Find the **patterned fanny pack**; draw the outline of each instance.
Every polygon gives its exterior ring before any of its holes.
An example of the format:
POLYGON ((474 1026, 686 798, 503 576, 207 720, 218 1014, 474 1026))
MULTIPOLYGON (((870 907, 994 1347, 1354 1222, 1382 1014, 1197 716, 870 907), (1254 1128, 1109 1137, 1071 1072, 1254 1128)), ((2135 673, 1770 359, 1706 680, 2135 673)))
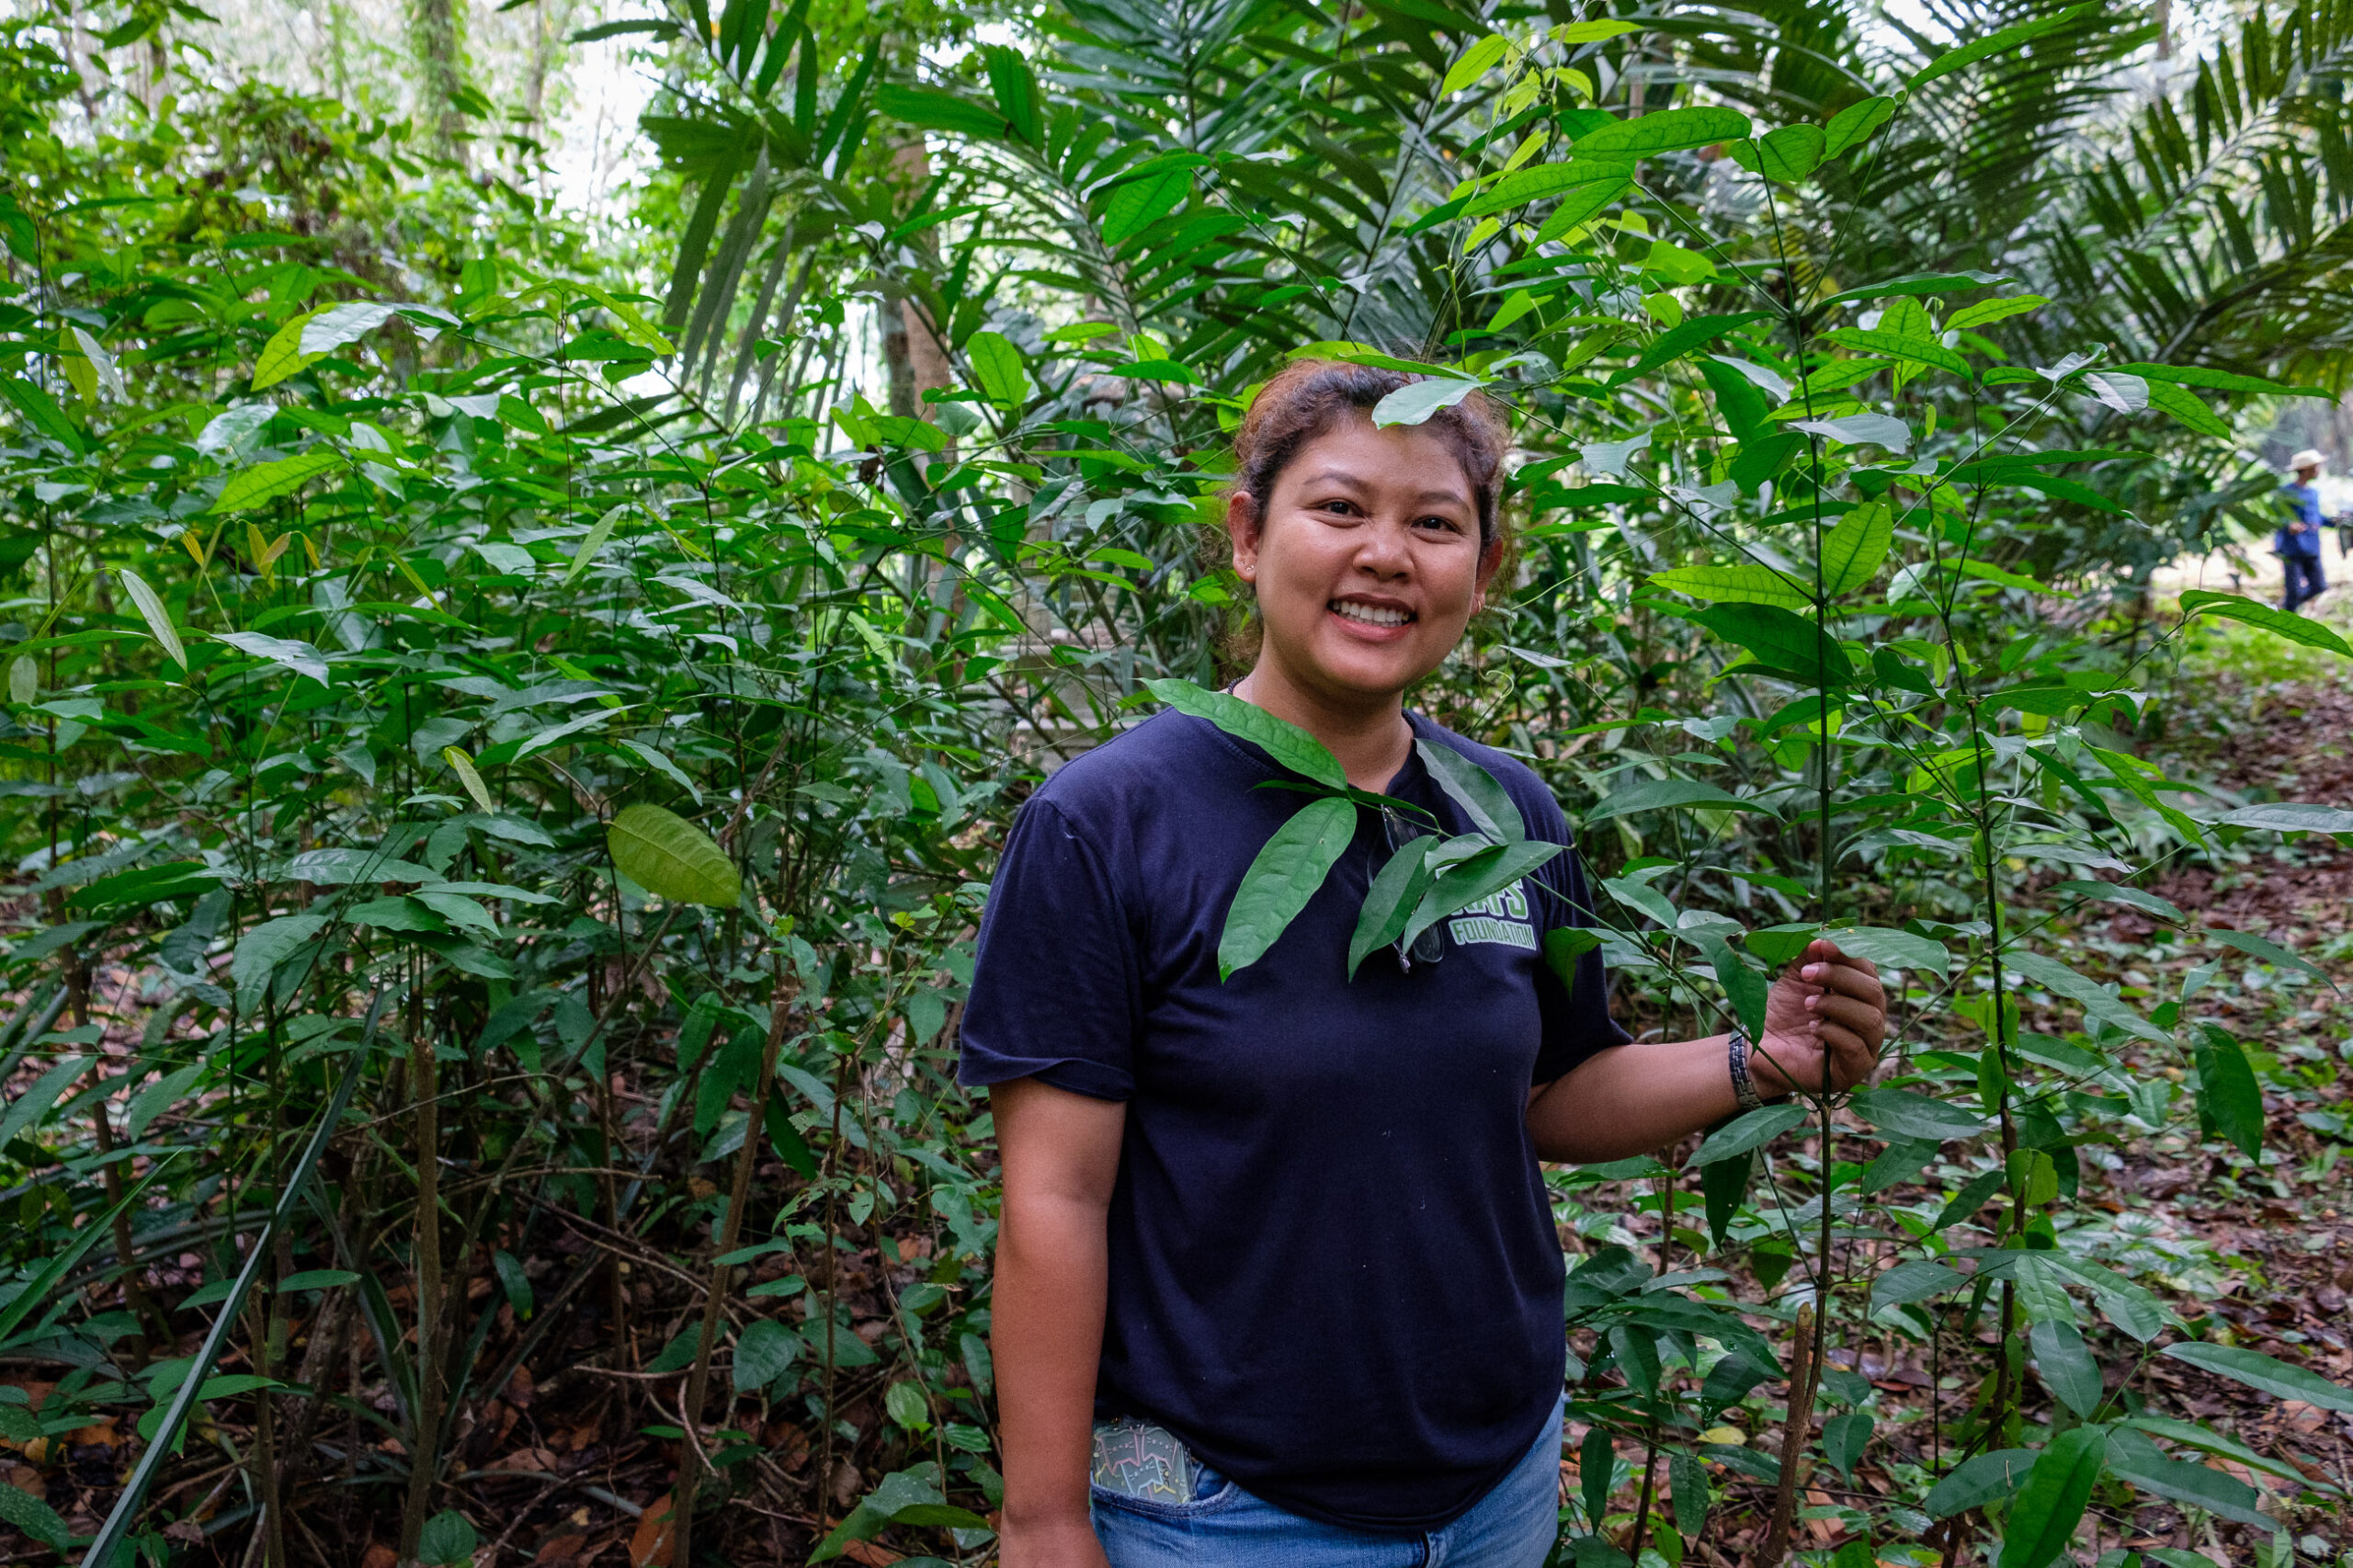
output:
POLYGON ((1125 1416, 1095 1424, 1093 1430, 1092 1484, 1118 1496, 1167 1503, 1190 1502, 1202 1467, 1181 1441, 1165 1428, 1132 1417, 1125 1416))

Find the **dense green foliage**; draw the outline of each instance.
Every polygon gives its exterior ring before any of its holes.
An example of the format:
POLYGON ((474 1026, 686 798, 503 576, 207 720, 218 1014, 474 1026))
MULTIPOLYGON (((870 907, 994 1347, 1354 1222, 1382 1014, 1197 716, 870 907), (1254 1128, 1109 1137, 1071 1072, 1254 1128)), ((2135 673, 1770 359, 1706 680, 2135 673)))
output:
MULTIPOLYGON (((986 1278, 995 1199, 986 1108, 952 1086, 953 1020, 995 843, 1030 782, 1174 678, 1211 683, 1242 590, 1198 552, 1221 495, 1221 437, 1268 369, 1303 350, 1427 371, 1380 415, 1404 424, 1478 385, 1509 404, 1519 434, 1512 590, 1417 702, 1532 761, 1580 822, 1623 1011, 1679 1036, 1756 1012, 1770 969, 1822 927, 1901 976, 1892 1074, 1850 1101, 1753 1112, 1693 1149, 1552 1177, 1578 1259, 1567 1303, 1585 1441, 1561 1562, 1680 1561, 1738 1528, 1776 1557, 1805 1495, 1870 1455, 1894 1485, 1824 1503, 1840 1564, 2000 1548, 2008 1568, 2044 1568, 2098 1511, 2164 1498, 2277 1547, 2250 1485, 2188 1459, 2223 1453, 2329 1506, 2333 1490, 2153 1402, 2138 1378, 2158 1358, 2338 1411, 2353 1392, 2185 1322, 2143 1283, 2152 1249, 2075 1206, 2085 1151, 2154 1142, 2261 1168, 2264 1107, 2250 1054, 2210 1006, 2231 960, 2319 973, 2259 934, 2200 929, 2134 879, 2271 834, 2353 834, 2353 811, 2200 795, 2137 755, 2183 632, 2147 593, 2150 568, 2263 513, 2232 423, 2341 368, 2335 9, 2264 21, 2126 118, 2111 100, 2146 31, 2114 7, 1939 10, 1949 38, 1901 40, 1835 6, 1617 17, 1441 5, 1064 4, 1023 39, 921 70, 916 44, 961 24, 700 0, 639 29, 668 74, 646 130, 665 163, 641 216, 671 251, 665 281, 584 255, 579 226, 497 180, 450 180, 392 129, 253 88, 74 127, 79 77, 40 27, 7 42, 0 562, 13 576, 0 824, 19 868, 1 1135, 20 1221, 5 1349, 63 1369, 39 1412, 0 1402, 0 1434, 24 1445, 115 1416, 143 1444, 90 1562, 319 1561, 376 1541, 443 1563, 574 1507, 495 1463, 534 1380, 599 1378, 618 1430, 669 1457, 632 1551, 715 1562, 894 1548, 981 1560, 995 1502, 986 1278), (2152 916, 2202 961, 2165 993, 2086 974, 2075 912, 2106 904, 2152 916), (1926 1438, 1836 1357, 1868 1339, 1944 1355, 1926 1438), (1722 1441, 1787 1381, 1774 1449, 1722 1441)), ((2179 608, 2341 656, 2335 632, 2233 595, 2185 595, 2179 608)), ((0 1517, 71 1553, 56 1513, 0 1487, 0 1517)))

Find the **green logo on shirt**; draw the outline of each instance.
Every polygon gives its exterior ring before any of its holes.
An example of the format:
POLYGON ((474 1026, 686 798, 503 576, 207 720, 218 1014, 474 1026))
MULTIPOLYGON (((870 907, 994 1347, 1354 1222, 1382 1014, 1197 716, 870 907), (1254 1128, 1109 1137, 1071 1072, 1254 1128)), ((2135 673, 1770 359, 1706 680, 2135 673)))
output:
POLYGON ((1534 951, 1540 947, 1529 916, 1529 903, 1524 881, 1517 881, 1506 888, 1467 906, 1448 923, 1449 934, 1458 947, 1480 943, 1499 944, 1534 951))

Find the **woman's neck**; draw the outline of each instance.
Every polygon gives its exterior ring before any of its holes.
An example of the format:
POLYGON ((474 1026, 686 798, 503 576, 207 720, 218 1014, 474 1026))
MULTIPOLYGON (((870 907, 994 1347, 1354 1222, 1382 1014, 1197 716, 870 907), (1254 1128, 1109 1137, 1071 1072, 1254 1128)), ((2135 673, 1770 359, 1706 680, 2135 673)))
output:
POLYGON ((1340 763, 1351 786, 1377 792, 1383 791, 1412 754, 1413 732, 1404 718, 1402 693, 1390 696, 1385 702, 1336 702, 1286 677, 1275 661, 1264 659, 1235 687, 1237 696, 1305 730, 1328 749, 1340 763))

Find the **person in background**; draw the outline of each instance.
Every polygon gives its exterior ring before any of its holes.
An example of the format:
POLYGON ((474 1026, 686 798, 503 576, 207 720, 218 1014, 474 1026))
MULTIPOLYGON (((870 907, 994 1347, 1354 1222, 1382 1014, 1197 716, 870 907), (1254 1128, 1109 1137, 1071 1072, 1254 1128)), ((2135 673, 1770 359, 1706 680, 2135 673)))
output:
POLYGON ((2285 517, 2275 534, 2275 551, 2282 561, 2284 582, 2281 608, 2291 612, 2321 595, 2327 587, 2322 562, 2322 532, 2324 521, 2315 483, 2326 460, 2317 449, 2306 449, 2296 453, 2289 462, 2295 478, 2279 491, 2285 517))

